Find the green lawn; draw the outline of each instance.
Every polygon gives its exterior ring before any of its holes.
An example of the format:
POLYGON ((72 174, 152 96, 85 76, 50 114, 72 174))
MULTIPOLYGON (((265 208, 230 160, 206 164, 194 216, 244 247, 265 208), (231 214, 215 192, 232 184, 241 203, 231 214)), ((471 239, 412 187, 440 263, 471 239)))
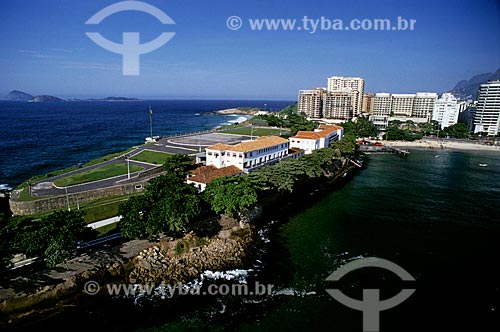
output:
POLYGON ((168 158, 169 154, 166 153, 149 150, 143 150, 142 152, 130 159, 134 160, 153 164, 164 164, 168 158))
POLYGON ((94 201, 85 205, 81 207, 81 210, 85 212, 84 218, 86 223, 90 223, 110 218, 118 215, 118 208, 120 204, 128 200, 132 196, 137 195, 135 194, 131 195, 126 195, 110 197, 94 201))
POLYGON ((221 133, 225 133, 242 135, 265 136, 274 135, 282 133, 288 133, 290 129, 285 129, 263 128, 257 128, 245 127, 241 127, 243 128, 230 129, 222 131, 221 132, 221 133))
POLYGON ((82 168, 113 159, 114 158, 122 155, 128 152, 135 150, 135 148, 133 147, 124 151, 120 151, 115 153, 109 154, 94 160, 89 161, 89 162, 79 166, 74 166, 50 172, 50 173, 39 175, 34 176, 28 180, 24 181, 23 183, 16 187, 16 189, 19 189, 27 187, 28 183, 32 183, 40 181, 44 179, 59 175, 73 171, 82 168))
MULTIPOLYGON (((54 181, 54 185, 61 187, 68 186, 90 182, 104 179, 116 176, 127 174, 127 164, 120 164, 114 163, 100 167, 90 170, 64 177, 54 181)), ((133 165, 130 165, 130 171, 131 173, 142 170, 144 168, 133 165)))

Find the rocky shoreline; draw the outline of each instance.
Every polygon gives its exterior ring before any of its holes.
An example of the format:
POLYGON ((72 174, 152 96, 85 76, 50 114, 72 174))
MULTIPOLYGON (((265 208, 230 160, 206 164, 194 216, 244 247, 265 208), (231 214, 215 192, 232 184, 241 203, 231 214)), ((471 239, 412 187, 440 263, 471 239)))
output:
POLYGON ((220 229, 217 235, 212 237, 198 237, 191 233, 179 239, 163 238, 156 242, 134 240, 117 246, 111 249, 98 251, 93 254, 84 254, 56 267, 55 269, 40 271, 27 276, 20 276, 0 282, 0 327, 9 328, 60 310, 61 306, 70 305, 73 298, 80 296, 91 296, 86 291, 86 282, 94 282, 100 285, 111 283, 149 284, 161 282, 171 284, 186 283, 198 277, 206 270, 218 271, 242 267, 247 254, 247 250, 255 238, 254 226, 222 216, 219 222, 220 229))

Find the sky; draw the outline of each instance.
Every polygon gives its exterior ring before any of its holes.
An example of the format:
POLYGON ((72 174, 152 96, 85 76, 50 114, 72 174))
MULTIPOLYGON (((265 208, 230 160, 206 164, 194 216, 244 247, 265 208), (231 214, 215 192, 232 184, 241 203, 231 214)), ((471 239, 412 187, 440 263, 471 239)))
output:
POLYGON ((228 0, 144 0, 168 15, 176 23, 165 25, 149 14, 137 11, 122 11, 109 16, 98 25, 85 25, 86 21, 102 9, 120 1, 112 0, 32 0, 14 1, 0 0, 0 96, 16 89, 35 95, 47 94, 65 98, 100 98, 108 96, 119 96, 158 99, 254 99, 295 100, 299 90, 325 86, 329 76, 354 76, 365 78, 365 92, 413 93, 418 92, 443 92, 452 89, 457 82, 481 73, 493 72, 500 68, 500 0, 419 0, 415 1, 397 0, 309 0, 305 1, 249 0, 242 1, 228 0), (318 30, 314 33, 305 29, 290 31, 252 31, 249 19, 296 19, 299 25, 305 16, 311 19, 341 20, 346 24, 355 19, 389 19, 395 23, 398 17, 416 20, 413 31, 359 31, 318 30), (97 32, 110 41, 122 43, 122 32, 140 32, 140 43, 147 43, 164 32, 175 32, 175 36, 163 46, 140 57, 140 75, 127 76, 122 73, 123 56, 106 50, 87 37, 86 32, 97 32), (227 23, 230 16, 241 17, 242 27, 237 30, 228 29, 227 23))

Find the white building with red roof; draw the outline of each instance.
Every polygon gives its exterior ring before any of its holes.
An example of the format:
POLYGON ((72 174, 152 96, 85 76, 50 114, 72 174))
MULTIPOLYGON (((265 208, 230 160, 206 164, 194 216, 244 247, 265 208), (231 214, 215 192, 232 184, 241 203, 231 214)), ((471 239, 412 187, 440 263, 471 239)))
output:
POLYGON ((335 125, 320 124, 318 128, 313 131, 300 131, 294 136, 289 138, 291 148, 296 148, 305 150, 305 153, 308 154, 312 153, 312 151, 323 148, 329 147, 331 143, 342 139, 343 137, 344 131, 343 127, 335 125))
MULTIPOLYGON (((271 164, 280 161, 281 159, 291 157, 289 154, 289 140, 276 136, 259 137, 255 140, 243 141, 241 143, 234 145, 223 144, 219 143, 206 148, 206 166, 214 165, 217 169, 230 166, 234 166, 245 172, 261 167, 267 164, 271 164)), ((292 151, 296 157, 297 150, 292 151)))

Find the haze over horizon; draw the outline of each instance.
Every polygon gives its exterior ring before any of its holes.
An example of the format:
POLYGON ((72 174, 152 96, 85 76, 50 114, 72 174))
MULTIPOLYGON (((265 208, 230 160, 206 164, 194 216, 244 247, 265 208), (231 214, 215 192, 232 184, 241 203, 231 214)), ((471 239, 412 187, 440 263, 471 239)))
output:
POLYGON ((457 82, 482 73, 492 72, 500 68, 500 3, 495 0, 453 3, 444 0, 432 1, 353 0, 349 2, 315 0, 311 2, 297 1, 282 2, 257 0, 240 3, 224 0, 211 3, 202 1, 160 0, 144 1, 165 12, 175 21, 176 25, 163 25, 156 19, 144 13, 128 11, 114 14, 95 26, 84 25, 86 21, 101 9, 119 1, 109 0, 101 1, 28 0, 21 2, 1 2, 0 7, 0 25, 3 35, 0 59, 0 96, 12 90, 20 90, 34 95, 45 94, 66 98, 101 98, 109 96, 120 96, 147 99, 254 99, 296 100, 298 90, 326 86, 327 77, 336 75, 364 77, 366 92, 412 93, 419 91, 443 92, 452 89, 457 82), (295 19, 299 21, 305 16, 314 19, 323 17, 343 20, 385 18, 396 20, 398 16, 417 20, 414 31, 275 31, 251 31, 248 19, 295 19), (106 38, 118 43, 122 41, 122 32, 141 32, 141 43, 155 39, 161 32, 175 32, 173 39, 162 47, 141 57, 139 76, 122 76, 122 56, 105 50, 90 40, 84 32, 98 31, 106 38), (235 32, 226 26, 227 18, 234 15, 242 17, 243 27, 235 32))

